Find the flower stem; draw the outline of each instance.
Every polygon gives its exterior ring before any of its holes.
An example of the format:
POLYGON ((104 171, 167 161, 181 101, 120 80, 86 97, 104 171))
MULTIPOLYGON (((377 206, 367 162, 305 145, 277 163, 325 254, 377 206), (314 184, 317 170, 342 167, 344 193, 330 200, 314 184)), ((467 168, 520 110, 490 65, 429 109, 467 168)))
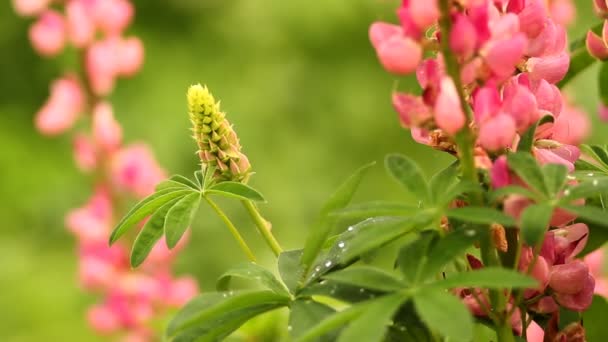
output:
POLYGON ((256 258, 242 236, 234 225, 227 216, 216 203, 206 196, 203 196, 205 199, 218 215, 223 222, 229 230, 243 251, 251 262, 256 262, 256 258))
POLYGON ((255 224, 257 229, 273 252, 277 257, 281 254, 283 250, 278 242, 272 233, 270 229, 270 223, 263 218, 256 207, 251 201, 247 200, 243 200, 242 202, 255 224))

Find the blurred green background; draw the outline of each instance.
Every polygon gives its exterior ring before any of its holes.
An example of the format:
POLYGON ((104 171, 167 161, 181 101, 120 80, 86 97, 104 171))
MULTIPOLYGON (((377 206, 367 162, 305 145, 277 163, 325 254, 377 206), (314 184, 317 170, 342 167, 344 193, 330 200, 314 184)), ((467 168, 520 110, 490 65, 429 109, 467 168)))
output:
MULTIPOLYGON (((350 171, 372 160, 380 161, 387 152, 402 152, 414 157, 429 173, 447 164, 451 158, 413 143, 407 131, 401 129, 390 104, 390 93, 399 80, 399 88, 408 87, 408 81, 396 79, 380 68, 367 37, 367 28, 373 20, 397 21, 393 13, 398 1, 378 0, 170 0, 136 0, 136 20, 129 32, 142 38, 147 49, 144 70, 132 80, 121 80, 111 98, 118 119, 123 125, 126 142, 145 141, 152 146, 160 163, 170 173, 191 174, 198 167, 185 108, 185 92, 188 85, 199 82, 209 85, 234 124, 256 173, 251 182, 270 201, 260 209, 273 223, 277 237, 287 249, 300 246, 323 201, 350 171)), ((59 59, 45 60, 34 54, 26 35, 31 20, 15 17, 9 1, 1 1, 0 16, 0 220, 0 341, 93 341, 98 339, 86 326, 84 311, 96 298, 81 291, 76 284, 75 241, 63 226, 64 213, 85 203, 91 191, 91 180, 75 169, 68 135, 52 138, 41 137, 33 128, 33 116, 48 95, 48 83, 71 67, 73 60, 69 53, 59 59)), ((177 273, 193 273, 199 280, 203 291, 213 290, 216 277, 227 267, 245 259, 226 230, 207 209, 201 211, 192 232, 191 241, 176 264, 177 273)), ((360 199, 396 199, 408 196, 398 190, 378 165, 367 177, 356 198, 360 199)), ((595 68, 590 69, 569 86, 570 98, 587 110, 597 124, 595 68)), ((226 203, 225 208, 268 265, 272 259, 239 206, 226 203)), ((571 37, 578 37, 597 20, 590 11, 591 0, 578 0, 578 21, 571 31, 571 37)), ((607 132, 604 126, 594 125, 594 141, 607 132)))

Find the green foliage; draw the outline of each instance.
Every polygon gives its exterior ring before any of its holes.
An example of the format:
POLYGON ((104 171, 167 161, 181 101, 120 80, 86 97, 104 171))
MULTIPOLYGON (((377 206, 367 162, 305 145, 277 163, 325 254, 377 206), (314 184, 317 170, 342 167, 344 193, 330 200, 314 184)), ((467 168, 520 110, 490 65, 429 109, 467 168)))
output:
POLYGON ((402 185, 411 193, 415 195, 420 202, 425 203, 429 200, 430 196, 427 182, 421 170, 415 162, 405 156, 396 154, 391 154, 386 157, 385 161, 385 165, 390 175, 402 185))
POLYGON ((237 198, 237 199, 254 201, 259 202, 265 202, 265 200, 261 193, 254 189, 249 186, 242 183, 229 181, 220 182, 210 187, 205 190, 205 194, 215 194, 227 197, 237 198))
POLYGON ((450 276, 446 279, 441 281, 435 282, 434 285, 445 288, 487 288, 500 289, 509 287, 512 288, 533 288, 539 285, 537 280, 518 272, 504 268, 492 267, 485 267, 481 269, 468 272, 461 272, 450 276))
POLYGON ((553 213, 553 208, 550 206, 545 204, 529 205, 523 212, 520 219, 521 233, 523 240, 530 246, 535 246, 541 242, 549 225, 550 220, 553 213))
POLYGON ((508 165, 524 182, 539 193, 545 195, 549 192, 544 181, 544 176, 538 164, 532 155, 528 153, 521 152, 508 155, 508 165))
POLYGON ((462 302, 453 295, 441 290, 430 288, 425 289, 417 292, 413 298, 417 311, 421 318, 430 328, 455 341, 470 341, 473 336, 473 321, 468 310, 462 302))
POLYGON ((177 201, 169 210, 166 215, 165 222, 165 233, 167 246, 171 249, 175 247, 193 220, 199 207, 201 197, 201 193, 191 193, 177 201))
POLYGON ((528 128, 521 137, 517 147, 518 152, 530 152, 532 148, 534 141, 535 134, 538 127, 546 123, 551 123, 555 121, 552 115, 545 115, 535 123, 528 128))
POLYGON ((445 213, 450 218, 457 219, 464 222, 468 222, 478 224, 491 224, 496 223, 510 227, 515 225, 515 221, 510 217, 495 209, 484 207, 467 206, 450 210, 445 213))
POLYGON ((254 263, 245 263, 231 268, 222 274, 218 279, 216 287, 219 292, 228 290, 231 278, 236 277, 252 280, 255 280, 268 289, 280 295, 289 296, 289 292, 285 287, 271 272, 260 266, 254 263))
POLYGON ((406 287, 406 285, 400 280, 391 274, 374 267, 364 266, 357 266, 331 273, 323 277, 323 278, 335 281, 336 282, 351 285, 357 287, 387 292, 398 291, 406 287))

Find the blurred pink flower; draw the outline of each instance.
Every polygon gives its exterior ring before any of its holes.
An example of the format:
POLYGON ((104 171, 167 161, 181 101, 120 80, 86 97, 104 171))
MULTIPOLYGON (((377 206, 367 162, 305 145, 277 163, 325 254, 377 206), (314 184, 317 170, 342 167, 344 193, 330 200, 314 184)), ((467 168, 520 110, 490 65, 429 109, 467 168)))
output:
POLYGON ((108 95, 114 88, 117 69, 117 42, 118 38, 107 39, 93 43, 86 51, 86 71, 91 88, 96 95, 103 96, 108 95))
POLYGON ((74 79, 70 77, 65 77, 54 81, 51 85, 51 93, 49 98, 37 114, 35 120, 36 125, 39 131, 46 135, 54 135, 59 134, 70 128, 74 124, 80 113, 84 108, 85 102, 85 95, 79 83, 74 79))
POLYGON ((112 183, 119 189, 126 189, 139 197, 143 197, 153 193, 156 184, 166 177, 165 172, 161 169, 148 146, 141 144, 133 144, 118 151, 113 157, 111 165, 112 183))
POLYGON ((120 327, 120 322, 118 318, 112 310, 108 306, 104 304, 105 305, 96 305, 92 307, 88 310, 87 317, 89 323, 97 332, 107 334, 117 331, 120 327))
POLYGON ((67 2, 65 7, 67 24, 68 35, 71 43, 77 48, 81 48, 85 47, 91 43, 95 37, 95 33, 96 29, 91 6, 84 0, 72 0, 67 2))
POLYGON ((108 35, 111 36, 118 35, 122 33, 130 23, 134 15, 134 6, 127 0, 106 0, 95 2, 94 10, 96 22, 100 29, 108 35))
POLYGON ((16 13, 22 16, 34 16, 39 14, 47 8, 49 4, 52 0, 11 0, 16 13))
POLYGON ((592 275, 596 278, 595 293, 604 297, 608 299, 608 272, 605 271, 605 249, 599 249, 587 255, 584 260, 588 266, 592 275))
POLYGON ((74 136, 73 141, 73 153, 76 164, 79 169, 84 172, 89 172, 96 168, 98 160, 97 159, 97 152, 95 147, 91 139, 87 136, 81 133, 79 133, 74 136))
POLYGON ((104 101, 96 104, 93 110, 92 116, 93 116, 92 126, 93 132, 93 137, 96 145, 106 152, 113 152, 119 148, 122 140, 122 129, 116 120, 115 120, 112 107, 110 103, 104 101))
POLYGON ((117 73, 122 76, 129 77, 139 72, 143 64, 144 56, 144 49, 143 44, 139 38, 135 37, 130 37, 120 41, 118 48, 117 73))
POLYGON ((65 45, 67 36, 65 21, 61 14, 53 10, 46 10, 30 28, 29 33, 29 37, 33 47, 38 54, 48 57, 57 55, 62 51, 65 45))

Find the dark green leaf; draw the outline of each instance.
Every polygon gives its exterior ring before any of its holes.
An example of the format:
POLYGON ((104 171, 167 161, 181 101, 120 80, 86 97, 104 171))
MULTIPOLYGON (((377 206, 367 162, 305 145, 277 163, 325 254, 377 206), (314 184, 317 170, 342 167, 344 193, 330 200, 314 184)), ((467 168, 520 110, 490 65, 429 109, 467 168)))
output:
POLYGON ((187 228, 190 226, 195 216, 198 209, 201 197, 201 194, 197 192, 188 195, 179 200, 169 211, 166 216, 165 223, 165 233, 167 246, 171 249, 176 246, 187 228))
POLYGON ((514 194, 523 196, 529 199, 539 199, 538 195, 527 189, 523 187, 514 185, 511 185, 499 188, 491 192, 489 196, 491 201, 494 202, 500 201, 506 196, 514 194))
POLYGON ((494 267, 486 267, 473 271, 457 273, 444 280, 436 281, 434 285, 446 288, 466 287, 487 288, 499 289, 508 288, 534 288, 539 284, 535 279, 518 272, 509 269, 494 267))
POLYGON ((410 159, 402 155, 396 154, 389 154, 385 160, 385 165, 390 175, 405 187, 411 194, 415 195, 418 200, 426 203, 429 199, 429 191, 427 182, 423 175, 422 171, 416 163, 410 159))
POLYGON ((321 211, 320 216, 308 235, 302 255, 301 262, 306 272, 317 257, 329 235, 336 221, 336 217, 327 217, 330 213, 343 208, 349 204, 365 173, 374 163, 370 163, 356 170, 354 174, 349 177, 327 201, 321 211))
POLYGON ((167 332, 169 336, 173 336, 183 331, 193 328, 200 327, 204 327, 212 322, 217 324, 222 318, 237 314, 243 310, 248 311, 260 306, 268 307, 268 310, 287 305, 290 298, 270 291, 241 291, 232 293, 207 293, 199 296, 190 302, 173 318, 168 327, 167 332))
POLYGON ((544 123, 553 122, 554 120, 553 116, 550 115, 546 115, 537 122, 528 128, 521 137, 517 147, 517 150, 521 152, 530 152, 534 142, 535 133, 537 128, 544 123))
POLYGON ((608 225, 608 211, 601 208, 590 206, 581 206, 565 205, 561 205, 560 208, 575 214, 579 217, 585 220, 595 224, 605 229, 608 225))
POLYGON ((541 193, 546 195, 548 192, 544 181, 544 177, 538 164, 532 155, 528 153, 518 152, 520 153, 508 154, 508 162, 509 168, 515 172, 524 182, 541 193))
POLYGON ((235 198, 259 202, 265 202, 265 200, 261 193, 245 184, 239 182, 225 181, 216 184, 205 190, 205 194, 217 194, 222 196, 235 198))
POLYGON ((443 199, 438 199, 436 203, 438 207, 443 207, 447 206, 453 202, 453 200, 463 195, 468 193, 481 192, 482 190, 479 185, 466 180, 462 180, 457 183, 444 190, 443 199))
POLYGON ((608 313, 608 304, 607 299, 595 294, 591 305, 583 314, 583 320, 585 328, 585 332, 587 341, 604 341, 608 335, 608 324, 606 324, 606 313, 608 313))
POLYGON ((553 209, 551 206, 544 204, 534 204, 527 207, 526 208, 521 215, 520 220, 521 235, 525 243, 530 246, 535 246, 542 241, 547 230, 553 213, 553 209))
MULTIPOLYGON (((305 299, 303 300, 297 300, 292 303, 290 307, 289 328, 290 335, 295 339, 306 334, 314 326, 329 316, 335 313, 335 310, 327 305, 310 300, 305 299)), ((329 342, 335 340, 335 336, 324 336, 326 337, 318 340, 319 341, 325 341, 329 342)))
POLYGON ((470 341, 473 337, 473 321, 469 312, 465 305, 458 299, 454 296, 444 291, 430 288, 425 288, 417 293, 413 297, 416 309, 421 318, 426 324, 430 328, 437 331, 442 335, 454 341, 470 341))
POLYGON ((356 303, 365 301, 376 298, 378 296, 383 294, 385 292, 368 289, 358 286, 354 286, 336 282, 329 280, 324 280, 322 281, 305 287, 301 289, 298 295, 302 297, 319 296, 328 297, 350 303, 356 303))
POLYGON ((110 244, 112 244, 125 233, 134 225, 145 218, 147 216, 151 214, 163 205, 173 199, 193 193, 193 190, 177 190, 172 188, 159 191, 147 197, 132 208, 119 222, 114 229, 110 237, 110 244))
POLYGON ((406 281, 410 284, 417 284, 420 276, 420 270, 424 265, 429 251, 438 235, 435 231, 423 231, 418 238, 402 247, 397 258, 397 263, 406 281))
POLYGON ((560 164, 548 163, 541 168, 545 178, 545 183, 550 194, 555 197, 562 189, 566 183, 567 179, 568 169, 564 165, 560 164))
POLYGON ((302 250, 293 250, 289 251, 286 251, 280 254, 278 258, 278 267, 279 273, 283 282, 292 294, 295 294, 299 282, 302 276, 304 271, 301 267, 300 260, 302 254, 302 250))
POLYGON ((324 278, 337 282, 369 289, 388 292, 395 291, 405 288, 405 284, 393 275, 375 267, 365 266, 359 266, 345 269, 325 275, 324 278))
POLYGON ((306 342, 315 340, 317 338, 327 334, 341 327, 361 315, 367 307, 367 305, 362 304, 353 306, 342 311, 337 312, 327 317, 311 328, 306 333, 295 340, 295 342, 306 342))
MULTIPOLYGON (((597 172, 607 172, 600 167, 589 162, 580 159, 575 162, 575 169, 578 171, 585 171, 584 174, 588 173, 588 171, 597 172)), ((576 172, 575 175, 577 174, 576 172)))
POLYGON ((511 217, 495 209, 486 207, 481 207, 467 206, 446 211, 446 215, 450 218, 459 220, 464 222, 468 222, 478 224, 490 224, 497 223, 508 227, 515 226, 515 221, 511 217))
POLYGON ((608 153, 604 148, 600 147, 602 146, 581 144, 579 147, 582 155, 594 160, 598 164, 593 166, 600 168, 604 172, 606 172, 608 168, 608 164, 606 160, 608 159, 608 153))
POLYGON ((400 293, 384 296, 369 303, 365 311, 345 328, 338 338, 338 342, 364 341, 369 342, 382 342, 385 335, 387 327, 392 324, 392 317, 407 297, 400 293))
POLYGON ((272 273, 266 269, 254 263, 248 262, 250 263, 244 263, 231 268, 220 276, 217 282, 216 287, 218 291, 224 291, 228 290, 231 278, 236 277, 257 281, 270 290, 271 290, 278 294, 289 296, 289 293, 280 281, 276 279, 272 273))
POLYGON ((560 200, 560 202, 566 204, 570 204, 573 200, 583 198, 589 198, 597 196, 608 193, 608 179, 604 178, 605 179, 595 179, 581 182, 577 185, 569 188, 564 191, 564 195, 560 200))
POLYGON ((366 218, 380 216, 409 216, 421 209, 416 207, 397 202, 373 201, 375 202, 369 202, 351 205, 345 208, 334 211, 329 215, 343 218, 366 218))
POLYGON ((130 262, 132 267, 137 267, 143 262, 157 242, 163 235, 165 218, 169 210, 180 198, 176 198, 166 203, 151 216, 139 233, 134 242, 130 257, 130 262))
POLYGON ((458 162, 454 162, 449 166, 441 171, 435 174, 431 179, 429 183, 430 190, 432 195, 432 201, 436 205, 445 201, 449 201, 452 199, 446 199, 445 194, 446 190, 452 186, 456 183, 458 176, 458 162))

